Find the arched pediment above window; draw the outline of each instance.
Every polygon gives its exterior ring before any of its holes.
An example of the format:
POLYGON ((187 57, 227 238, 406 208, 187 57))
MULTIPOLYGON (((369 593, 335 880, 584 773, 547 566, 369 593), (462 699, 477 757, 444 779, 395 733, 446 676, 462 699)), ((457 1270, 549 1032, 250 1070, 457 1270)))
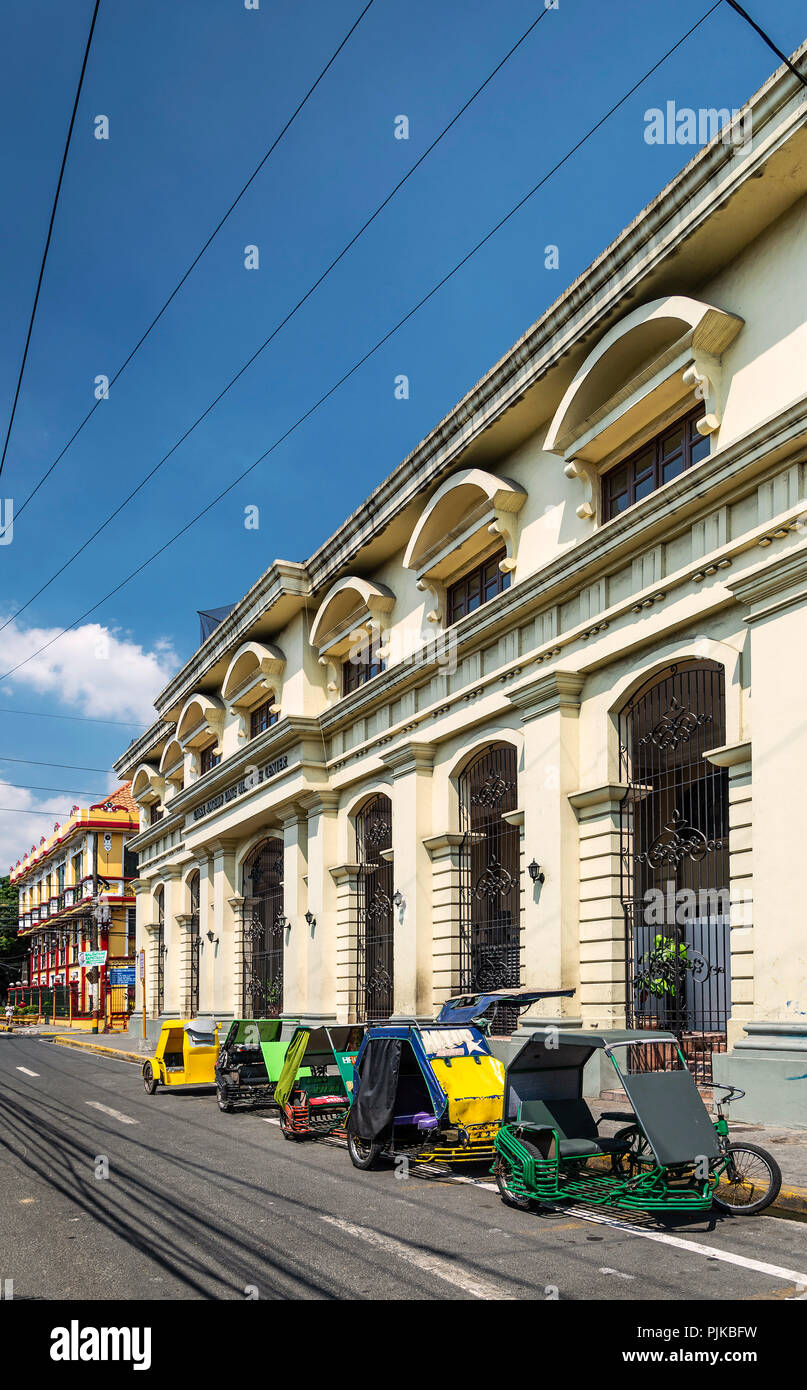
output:
POLYGON ((199 748, 209 743, 212 735, 218 740, 220 736, 224 720, 225 712, 223 704, 219 699, 197 691, 187 699, 177 721, 176 738, 184 750, 188 748, 199 748))
POLYGON ((145 763, 139 765, 133 777, 131 790, 133 799, 140 805, 153 805, 161 801, 164 795, 165 787, 165 782, 158 769, 151 764, 145 763))
POLYGON ((463 470, 449 477, 435 492, 422 513, 409 541, 403 561, 404 567, 414 570, 420 579, 444 580, 461 565, 472 559, 491 544, 490 537, 498 535, 504 539, 506 550, 506 568, 515 569, 517 534, 517 516, 526 501, 526 490, 514 481, 475 468, 463 470))
POLYGON ((266 698, 268 692, 272 692, 279 698, 279 688, 285 667, 285 658, 281 650, 275 646, 254 641, 249 641, 242 644, 235 652, 229 664, 221 689, 222 698, 237 710, 246 709, 266 698))
POLYGON ((703 418, 697 421, 698 432, 707 437, 719 428, 723 406, 721 357, 743 326, 743 319, 712 305, 686 296, 671 296, 643 304, 612 327, 584 360, 561 400, 547 432, 543 448, 566 458, 566 475, 579 477, 587 487, 587 501, 577 509, 580 516, 592 516, 591 486, 597 465, 606 464, 621 450, 686 409, 694 400, 703 402, 703 418))
POLYGON ((184 751, 178 739, 174 738, 167 743, 160 760, 159 771, 164 780, 171 783, 175 786, 181 786, 184 780, 184 751))
POLYGON ((349 649, 354 632, 372 627, 379 631, 383 625, 385 615, 392 611, 396 597, 387 586, 353 576, 347 576, 336 582, 323 598, 311 628, 310 641, 318 650, 321 658, 326 652, 331 657, 340 657, 349 649))

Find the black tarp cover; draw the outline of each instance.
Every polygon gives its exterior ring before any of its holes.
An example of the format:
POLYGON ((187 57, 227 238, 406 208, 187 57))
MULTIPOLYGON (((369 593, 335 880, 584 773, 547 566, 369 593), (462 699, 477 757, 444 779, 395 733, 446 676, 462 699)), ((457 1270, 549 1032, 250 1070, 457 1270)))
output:
POLYGON ((348 1133, 365 1140, 387 1139, 391 1131, 401 1062, 402 1038, 377 1038, 368 1042, 362 1061, 357 1093, 349 1113, 346 1128, 348 1133))

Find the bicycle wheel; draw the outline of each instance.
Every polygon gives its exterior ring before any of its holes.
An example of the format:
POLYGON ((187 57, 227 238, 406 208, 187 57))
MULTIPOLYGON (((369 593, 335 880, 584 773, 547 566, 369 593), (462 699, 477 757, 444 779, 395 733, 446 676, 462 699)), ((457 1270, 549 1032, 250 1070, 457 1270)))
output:
POLYGON ((638 1125, 632 1125, 618 1131, 613 1138, 626 1145, 628 1150, 611 1154, 612 1173, 622 1178, 632 1177, 644 1164, 656 1162, 651 1147, 644 1133, 638 1125))
POLYGON ((727 1165, 720 1174, 713 1195, 713 1200, 719 1208, 735 1214, 755 1214, 765 1209, 774 1201, 781 1188, 782 1176, 778 1163, 766 1150, 749 1143, 731 1143, 726 1151, 727 1165))
POLYGON ((501 1197, 505 1204, 523 1211, 529 1211, 533 1205, 531 1199, 514 1192, 510 1185, 512 1169, 510 1164, 501 1154, 497 1154, 494 1167, 494 1173, 501 1197))

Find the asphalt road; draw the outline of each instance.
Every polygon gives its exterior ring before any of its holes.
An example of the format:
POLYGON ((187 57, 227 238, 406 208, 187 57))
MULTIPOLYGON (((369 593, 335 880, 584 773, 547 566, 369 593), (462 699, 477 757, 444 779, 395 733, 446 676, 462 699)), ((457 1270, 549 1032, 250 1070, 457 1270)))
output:
POLYGON ((0 1035, 0 1251, 0 1279, 13 1279, 14 1299, 329 1299, 506 1300, 521 1299, 688 1300, 789 1299, 807 1291, 807 1222, 768 1216, 745 1218, 683 1216, 665 1226, 650 1218, 613 1218, 578 1208, 524 1214, 504 1207, 485 1169, 461 1170, 461 1177, 426 1170, 400 1180, 391 1167, 369 1173, 357 1172, 339 1141, 286 1142, 269 1111, 222 1115, 210 1090, 145 1093, 137 1065, 58 1047, 42 1039, 0 1035))

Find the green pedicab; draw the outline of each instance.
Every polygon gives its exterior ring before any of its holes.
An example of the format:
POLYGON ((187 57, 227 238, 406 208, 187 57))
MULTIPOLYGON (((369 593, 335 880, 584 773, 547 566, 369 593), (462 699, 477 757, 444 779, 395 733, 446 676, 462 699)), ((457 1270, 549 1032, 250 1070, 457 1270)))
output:
POLYGON ((728 1212, 750 1214, 763 1210, 776 1198, 782 1178, 774 1158, 754 1145, 731 1143, 723 1109, 731 1095, 718 1104, 718 1120, 711 1119, 674 1035, 647 1031, 615 1042, 594 1034, 545 1028, 535 1031, 509 1064, 505 1080, 503 1123, 497 1135, 494 1173, 504 1202, 526 1211, 533 1202, 555 1202, 566 1199, 640 1212, 708 1211, 713 1204, 728 1212), (630 1112, 606 1112, 596 1119, 582 1095, 583 1067, 598 1049, 607 1055, 633 1108, 630 1112), (609 1138, 598 1133, 601 1120, 628 1121, 627 1126, 609 1138))
POLYGON ((283 1067, 290 1040, 280 1038, 284 1020, 276 1018, 254 1019, 235 1019, 231 1023, 216 1060, 215 1075, 219 1108, 225 1112, 275 1104, 275 1089, 283 1067))

